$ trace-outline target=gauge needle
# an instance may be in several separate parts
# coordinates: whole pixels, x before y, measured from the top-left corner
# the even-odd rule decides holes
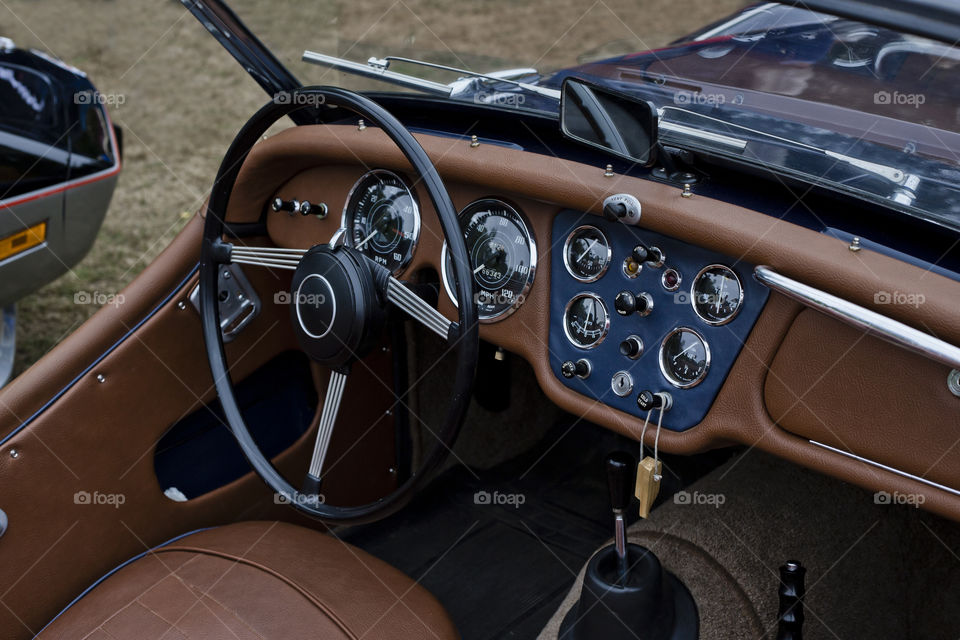
[[[486,267],[485,263],[474,269],[473,274],[474,276]]]
[[[596,245],[598,241],[597,239],[593,239],[588,246],[584,252],[577,258],[576,262],[580,262],[592,249]]]
[[[362,249],[365,244],[374,236],[379,232],[375,230],[375,231],[371,232],[367,237],[358,244],[356,248],[358,249]]]
[[[676,355],[673,359],[674,362],[688,351],[695,347],[697,343],[693,343]]]
[[[720,288],[717,295],[716,308],[717,313],[719,313],[724,289],[726,281],[726,278],[722,279]]]

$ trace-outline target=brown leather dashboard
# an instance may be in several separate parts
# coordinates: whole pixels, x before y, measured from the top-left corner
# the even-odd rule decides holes
[[[756,447],[877,491],[922,495],[925,508],[960,520],[960,496],[896,472],[902,472],[952,488],[960,488],[959,420],[960,400],[946,390],[948,368],[875,339],[772,293],[705,420],[687,432],[662,432],[660,446],[672,452],[691,453],[732,443]],[[531,223],[542,265],[563,240],[550,237],[554,215],[567,208],[599,215],[603,198],[616,193],[631,193],[644,204],[640,230],[646,229],[729,256],[731,260],[771,266],[777,272],[880,313],[956,345],[960,343],[959,283],[873,251],[850,252],[845,242],[753,211],[700,196],[684,198],[677,187],[618,175],[607,176],[602,168],[486,144],[473,148],[468,141],[422,135],[418,138],[435,162],[458,209],[477,198],[495,196],[519,204]],[[338,230],[349,189],[364,172],[377,167],[408,173],[409,165],[378,130],[332,126],[291,129],[260,143],[247,161],[232,197],[228,217],[231,222],[256,222],[273,196],[327,203],[332,213],[324,220],[274,213],[267,217],[270,237],[278,246],[304,248],[328,240]],[[517,312],[498,322],[481,326],[481,337],[528,360],[546,394],[563,409],[637,439],[643,422],[564,386],[548,367],[550,269],[540,269],[527,299]],[[442,234],[424,189],[418,188],[423,223],[419,245],[404,275],[428,268],[440,272]],[[924,297],[924,305],[876,305],[877,291],[909,291]],[[894,469],[889,471],[813,444],[811,439]],[[441,293],[440,310],[454,319],[452,303]]]

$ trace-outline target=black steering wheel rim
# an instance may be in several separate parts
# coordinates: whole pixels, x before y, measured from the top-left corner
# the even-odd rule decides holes
[[[283,496],[298,510],[312,517],[338,524],[366,522],[384,517],[402,507],[431,476],[451,449],[467,411],[477,365],[479,338],[476,305],[458,305],[458,320],[450,347],[456,356],[453,391],[443,423],[418,470],[390,494],[372,503],[354,506],[336,506],[298,499],[301,494],[273,466],[256,444],[238,407],[223,344],[217,299],[219,266],[225,262],[223,236],[230,197],[243,164],[254,145],[276,121],[298,109],[326,105],[346,108],[361,117],[370,125],[378,127],[399,147],[424,185],[436,212],[451,255],[458,299],[471,301],[473,293],[469,258],[455,208],[434,165],[411,133],[387,110],[364,96],[335,87],[304,87],[288,94],[279,94],[251,117],[232,142],[219,168],[206,211],[199,272],[201,322],[208,362],[227,423],[251,466],[276,493]]]

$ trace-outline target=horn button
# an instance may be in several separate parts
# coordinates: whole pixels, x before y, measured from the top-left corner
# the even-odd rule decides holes
[[[353,249],[342,246],[331,248],[326,245],[317,245],[309,250],[300,261],[292,280],[290,298],[291,319],[301,348],[312,359],[330,368],[342,369],[367,353],[379,336],[383,324],[384,312],[376,288],[373,274],[366,259]]]

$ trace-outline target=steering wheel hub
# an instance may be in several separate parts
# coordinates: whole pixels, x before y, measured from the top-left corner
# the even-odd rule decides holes
[[[309,250],[301,260],[294,274],[291,286],[290,303],[291,318],[300,346],[308,356],[327,367],[341,369],[368,352],[382,327],[384,316],[383,305],[377,294],[373,273],[368,260],[354,249],[342,246],[332,248],[327,245],[317,245]]]

